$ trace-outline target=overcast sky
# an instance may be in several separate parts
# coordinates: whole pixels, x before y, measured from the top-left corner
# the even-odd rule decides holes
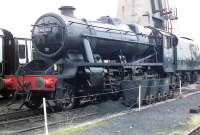
[[[54,12],[59,13],[58,8],[63,5],[72,5],[76,8],[75,15],[79,18],[85,18],[89,20],[94,20],[104,15],[108,15],[116,17],[118,5],[118,0],[2,0],[0,6],[0,27],[5,28],[11,31],[15,36],[24,37],[30,37],[31,26],[36,20],[40,16],[45,13],[50,12]],[[179,18],[178,23],[178,30],[181,36],[188,36],[197,40],[200,41],[200,16],[197,14],[200,13],[200,1],[196,0],[171,0],[178,9],[178,14]]]

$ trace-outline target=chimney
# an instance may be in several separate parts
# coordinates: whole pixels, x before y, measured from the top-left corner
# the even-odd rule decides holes
[[[62,6],[58,9],[60,10],[62,15],[72,17],[74,17],[74,12],[75,8],[72,6]]]

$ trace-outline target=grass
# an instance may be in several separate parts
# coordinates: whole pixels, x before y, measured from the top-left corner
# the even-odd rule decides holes
[[[180,123],[179,125],[181,126],[170,133],[169,134],[161,132],[157,134],[160,135],[187,135],[187,133],[188,133],[194,128],[198,126],[200,126],[200,115],[195,115],[191,117],[188,121]]]
[[[74,135],[78,133],[86,131],[93,128],[97,127],[101,125],[105,125],[103,124],[111,122],[111,120],[105,120],[101,119],[103,120],[99,119],[101,120],[97,120],[90,122],[86,122],[86,123],[75,126],[73,126],[61,129],[51,134],[52,135]]]
[[[111,123],[112,121],[112,119],[99,119],[94,121],[88,122],[75,126],[67,127],[59,130],[51,134],[52,135],[74,135],[78,133],[84,132],[91,129],[107,123]],[[179,123],[179,127],[171,132],[172,133],[168,133],[160,132],[156,134],[158,135],[185,135],[194,128],[200,125],[200,115],[194,115],[188,120],[184,122]]]
[[[100,119],[92,120],[94,121],[86,122],[84,123],[79,125],[73,126],[70,127],[70,126],[67,127],[54,132],[55,133],[50,134],[53,135],[74,135],[78,133],[83,132],[88,130],[99,126],[102,125],[106,124],[111,123],[113,122],[114,118],[120,117],[130,112],[121,112],[123,113],[118,113],[113,115],[109,115]]]

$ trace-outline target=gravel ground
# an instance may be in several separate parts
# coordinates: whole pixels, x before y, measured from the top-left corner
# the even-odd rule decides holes
[[[164,104],[162,104],[143,110],[140,112],[134,112],[115,118],[104,124],[99,126],[82,132],[77,135],[132,135],[152,135],[167,134],[180,127],[181,127],[182,123],[183,123],[190,119],[193,114],[189,114],[189,109],[200,105],[200,94],[196,94],[185,98],[168,103]]]

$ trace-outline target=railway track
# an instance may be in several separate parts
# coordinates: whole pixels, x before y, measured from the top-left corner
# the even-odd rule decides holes
[[[17,131],[16,131],[10,134],[20,134],[36,130],[39,130],[44,128],[43,119],[42,117],[41,121],[41,125],[39,126],[34,126],[30,128],[25,129]],[[56,125],[64,123],[62,124],[66,124],[67,121],[65,120],[58,120],[60,121],[50,122],[48,123],[48,127],[51,127]],[[73,118],[73,121],[75,121],[79,119],[89,117],[96,114],[97,113],[91,113],[89,114],[81,115]],[[73,124],[72,122],[71,124]]]
[[[70,124],[68,125],[75,123],[80,119],[88,120],[90,118],[88,117],[94,116],[96,115],[97,117],[97,112],[92,112],[85,114],[83,114],[79,115],[78,113],[80,113],[82,109],[83,108],[78,108],[80,109],[75,109],[68,112],[61,112],[53,113],[49,115],[48,116],[48,127],[50,128],[54,128],[57,126],[55,125],[66,124]],[[10,134],[12,134],[19,135],[35,131],[39,130],[43,130],[44,128],[44,123],[43,114],[41,118],[42,119],[37,120],[36,121],[34,117],[34,119],[36,124],[30,128],[28,128],[21,130],[16,131]],[[57,115],[63,116],[59,119],[61,120],[56,120],[55,122],[54,118],[57,117],[59,116]],[[183,92],[183,94],[188,94],[188,92]],[[129,108],[128,110],[122,112],[129,112]],[[197,134],[188,134],[191,135],[199,135]],[[70,119],[65,119],[66,117],[66,116]],[[120,112],[116,112],[117,115]],[[77,113],[77,115],[78,116],[73,116],[76,115],[75,113]],[[198,130],[200,131],[200,127]],[[33,120],[32,122],[34,122]]]
[[[0,114],[0,122],[4,122],[16,119],[18,119],[31,116],[37,115],[42,113],[42,109],[39,109],[34,111],[28,110],[22,110],[9,112],[3,113]]]
[[[18,119],[14,120],[11,120],[0,122],[0,135],[2,134],[3,135],[8,134],[10,135],[15,134],[13,135],[20,134],[24,134],[35,131],[36,130],[42,130],[44,127],[44,117],[42,114],[37,116],[32,116]],[[53,127],[60,124],[64,124],[69,123],[73,124],[73,122],[78,121],[81,119],[87,119],[87,118],[96,114],[96,112],[92,112],[84,114],[80,114],[82,109],[80,108],[65,112],[57,112],[48,114],[48,125],[49,127]],[[2,131],[7,128],[12,129],[8,132],[9,131]],[[27,125],[24,127],[22,126]]]
[[[27,110],[16,111],[5,113],[1,113],[0,116],[0,135],[3,134],[25,134],[30,132],[39,131],[37,130],[44,131],[42,130],[44,127],[44,121],[43,110],[41,109],[33,111]],[[51,127],[55,128],[57,126],[55,125],[65,124],[65,125],[73,122],[76,121],[76,122],[82,119],[88,120],[90,116],[93,116],[97,115],[98,112],[93,112],[91,111],[84,114],[81,113],[84,108],[78,108],[70,111],[64,112],[54,112],[48,113],[48,126]],[[187,91],[183,91],[183,95],[190,93],[186,90]],[[5,130],[5,129],[9,128],[10,129],[9,132]],[[175,99],[178,94],[179,93],[175,93]],[[190,92],[194,92],[197,90],[193,90]]]

